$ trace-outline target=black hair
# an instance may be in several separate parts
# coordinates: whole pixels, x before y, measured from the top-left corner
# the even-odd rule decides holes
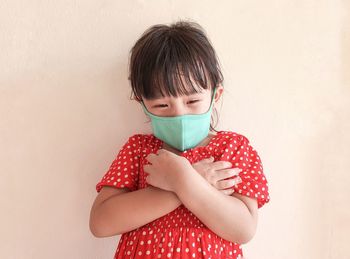
[[[132,89],[132,99],[142,100],[142,98],[151,99],[168,96],[178,97],[180,95],[187,95],[199,92],[203,89],[213,89],[223,82],[223,76],[221,71],[216,53],[204,30],[198,23],[187,21],[179,21],[170,25],[160,24],[155,25],[146,30],[137,41],[130,51],[129,78]]]

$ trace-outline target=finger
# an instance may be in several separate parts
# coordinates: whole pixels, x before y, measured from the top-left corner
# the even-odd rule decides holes
[[[220,170],[225,169],[232,168],[232,164],[230,162],[226,161],[217,161],[212,164],[212,168],[215,170]]]
[[[158,149],[157,152],[157,154],[165,153],[168,152],[164,149]]]
[[[151,153],[146,157],[146,160],[152,164],[152,162],[154,162],[156,160],[157,156],[157,154]]]
[[[217,188],[220,190],[229,188],[242,182],[241,178],[239,176],[233,179],[218,181],[216,184]]]
[[[145,165],[143,166],[144,172],[145,172],[149,174],[152,173],[152,165]]]
[[[191,164],[193,165],[197,165],[202,164],[212,163],[214,161],[214,157],[210,157],[205,159],[200,160],[195,163]]]
[[[233,168],[235,169],[229,168],[231,169],[225,169],[214,171],[209,171],[211,178],[215,182],[225,179],[233,177],[238,175],[241,171],[239,168]]]
[[[177,155],[165,149],[159,149],[157,152],[158,157],[163,156],[167,156],[165,157],[172,156],[177,156]]]
[[[152,180],[150,175],[148,175],[145,179],[148,184],[151,185],[152,185],[151,182],[152,184]]]
[[[210,163],[214,162],[214,157],[210,157],[202,160],[199,161],[201,162]]]
[[[216,171],[214,176],[217,181],[221,180],[235,176],[239,175],[239,173],[243,170],[239,168],[231,168],[229,169],[225,169]]]
[[[230,195],[235,192],[235,190],[231,188],[229,189],[221,190],[219,191],[226,195]]]

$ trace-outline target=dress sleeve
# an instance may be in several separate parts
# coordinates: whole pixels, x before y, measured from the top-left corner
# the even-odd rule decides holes
[[[128,139],[128,140],[123,146],[110,166],[108,170],[96,186],[96,191],[99,193],[103,186],[110,186],[116,188],[128,188],[133,191],[137,189],[138,181],[139,164],[140,150],[140,135],[134,135]]]
[[[256,198],[258,203],[258,208],[260,208],[266,203],[270,200],[268,188],[268,183],[263,172],[263,168],[262,163],[259,156],[257,152],[250,144],[249,140],[244,136],[240,135],[240,137],[232,138],[226,147],[221,160],[232,162],[233,168],[239,168],[243,170],[238,174],[242,180],[242,182],[234,186],[233,187],[235,193],[238,193],[249,197]]]

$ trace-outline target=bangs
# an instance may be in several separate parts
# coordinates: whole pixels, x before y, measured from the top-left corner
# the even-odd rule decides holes
[[[215,52],[208,40],[202,31],[193,24],[183,23],[179,23],[171,27],[161,25],[155,26],[146,31],[133,48],[131,52],[130,75],[131,84],[134,95],[139,99],[145,98],[152,99],[169,96],[177,97],[183,95],[187,95],[201,92],[204,89],[214,89],[216,85],[223,81],[222,75],[217,60]]]
[[[212,87],[211,83],[209,84],[205,67],[201,61],[197,62],[195,59],[188,56],[176,56],[176,54],[170,59],[165,58],[158,64],[160,65],[154,67],[149,80],[145,82],[144,89],[142,96],[148,99],[158,98],[159,97],[172,96],[177,97],[183,95],[188,95],[201,92],[204,89],[211,89]],[[180,51],[176,53],[184,53]]]

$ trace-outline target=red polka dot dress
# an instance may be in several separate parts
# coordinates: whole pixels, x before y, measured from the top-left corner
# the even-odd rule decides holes
[[[214,233],[183,205],[181,205],[171,212],[143,226],[122,235],[115,253],[114,259],[143,258],[206,258],[210,259],[219,258],[239,258],[243,256],[241,245],[224,239]],[[192,164],[209,157],[214,157],[215,161],[230,161],[234,166],[242,169],[239,175],[243,181],[232,187],[236,193],[257,199],[259,209],[269,201],[268,184],[263,172],[262,164],[258,155],[245,136],[229,131],[220,131],[212,137],[208,145],[193,148],[180,153]],[[136,134],[129,138],[122,148],[106,173],[96,187],[98,193],[104,185],[119,188],[128,188],[133,191],[147,187],[146,174],[143,170],[143,165],[148,163],[146,159],[148,154],[157,152],[162,146],[163,142],[152,134]]]

